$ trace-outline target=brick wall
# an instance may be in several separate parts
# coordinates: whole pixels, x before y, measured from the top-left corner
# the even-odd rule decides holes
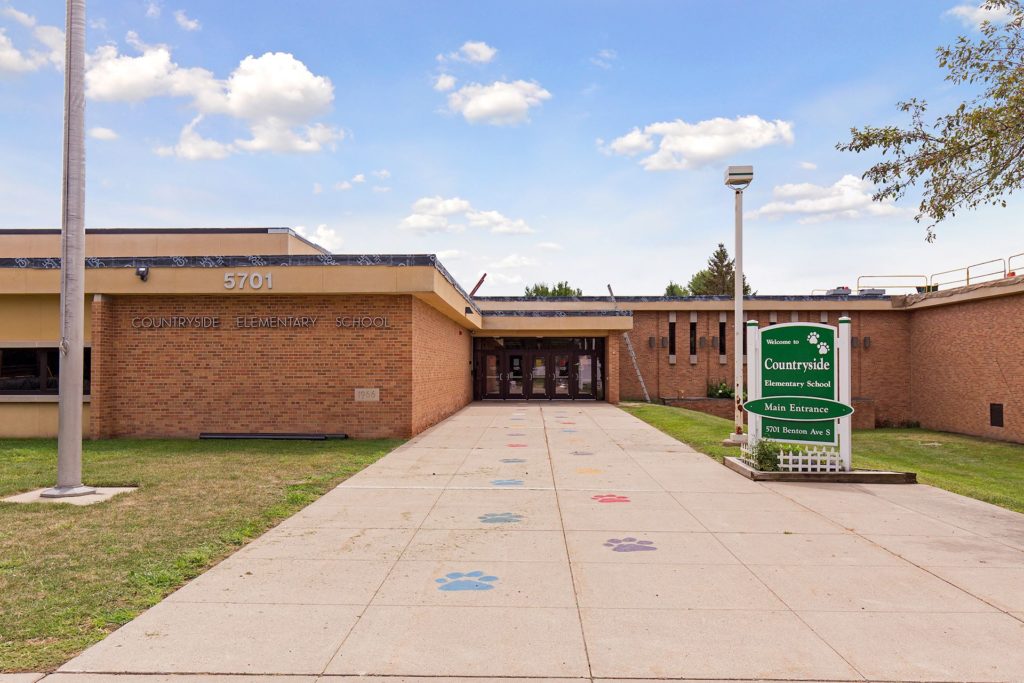
[[[733,384],[734,362],[733,312],[699,311],[696,316],[696,344],[695,363],[691,363],[690,332],[691,314],[687,311],[676,311],[676,363],[670,363],[668,346],[662,346],[662,340],[669,338],[669,311],[635,311],[631,337],[648,390],[653,400],[701,399],[706,397],[709,384]],[[852,349],[852,395],[870,402],[872,419],[860,415],[856,421],[859,427],[873,426],[875,422],[901,424],[910,420],[910,315],[904,311],[851,311],[851,334],[859,340],[857,348]],[[643,396],[633,365],[628,361],[620,365],[621,398],[636,400]],[[822,322],[820,311],[797,311],[794,321],[793,312],[781,309],[775,312],[776,322]],[[718,403],[691,402],[693,409],[719,414]],[[720,321],[725,317],[725,355],[719,353]],[[769,324],[772,311],[758,311],[750,315],[756,315],[762,327]],[[827,323],[836,326],[841,312],[829,312]],[[862,341],[865,336],[871,339],[870,348],[864,348]]]
[[[468,404],[472,399],[472,382],[471,367],[472,337],[463,328],[428,305],[414,298],[412,302],[412,395],[411,416],[413,433],[417,433],[436,423]]]
[[[912,417],[924,427],[1024,443],[1024,303],[1021,296],[1007,296],[977,301],[946,305],[913,311],[909,323],[912,360],[910,390]],[[1004,428],[992,427],[989,423],[989,403],[1002,403],[1004,407]]]
[[[412,371],[413,303],[411,296],[252,296],[236,297],[105,297],[96,305],[93,332],[93,434],[98,437],[132,436],[195,437],[201,432],[305,432],[346,433],[357,438],[411,435],[413,430],[411,385]],[[219,316],[220,329],[133,329],[130,322],[137,316]],[[236,329],[235,316],[317,316],[317,323],[310,328]],[[388,329],[337,329],[334,318],[343,315],[387,316]],[[380,388],[380,402],[354,402],[354,388]]]

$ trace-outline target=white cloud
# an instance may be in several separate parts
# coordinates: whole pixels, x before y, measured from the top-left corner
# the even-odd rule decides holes
[[[89,129],[88,134],[91,138],[104,141],[110,141],[118,139],[118,134],[112,129],[104,127],[94,127]]]
[[[466,212],[471,210],[471,204],[466,200],[457,197],[448,199],[438,196],[432,197],[423,197],[414,202],[412,209],[414,214],[420,214],[438,216],[448,216]]]
[[[489,263],[489,267],[493,269],[512,269],[535,266],[539,263],[533,258],[516,254],[509,254],[501,260]]]
[[[372,171],[372,175],[379,179],[383,180],[387,179],[391,177],[391,172],[387,169],[377,169],[379,170]]]
[[[23,53],[15,47],[11,41],[6,35],[3,28],[0,28],[0,73],[23,73],[37,70],[40,66],[38,61]]]
[[[161,16],[162,7],[158,2],[152,1],[148,3],[147,8],[145,13],[146,17],[153,19],[158,18]]]
[[[376,185],[372,187],[372,191],[376,193],[380,193],[381,194],[390,192],[392,188],[388,186],[382,186]]]
[[[800,168],[806,170],[817,170],[817,164],[813,162],[805,161],[801,161],[799,164]]]
[[[652,150],[654,146],[651,135],[648,134],[635,127],[632,131],[614,140],[605,148],[603,144],[603,140],[598,139],[598,146],[603,148],[607,152],[627,156],[635,156],[640,153]]]
[[[62,70],[64,63],[65,51],[63,30],[56,26],[38,25],[35,17],[8,5],[0,9],[0,14],[31,30],[32,37],[44,49],[34,48],[24,50],[18,49],[7,35],[4,29],[0,27],[0,73],[25,73],[35,71],[47,65]]]
[[[448,96],[448,105],[450,110],[461,114],[469,123],[485,123],[493,125],[512,125],[528,121],[529,108],[539,106],[545,101],[551,98],[551,94],[537,83],[519,80],[512,82],[497,81],[489,85],[474,83],[466,85]]]
[[[877,202],[871,200],[874,189],[871,183],[848,173],[830,187],[809,183],[787,184],[776,186],[772,193],[774,200],[749,213],[750,218],[778,218],[788,215],[799,216],[798,223],[805,224],[823,222],[838,219],[853,219],[871,216],[882,216],[908,214],[907,210],[896,207],[891,201]]]
[[[1003,7],[988,9],[984,8],[984,4],[961,3],[945,11],[942,16],[948,16],[958,19],[964,26],[977,29],[984,22],[997,23],[1005,21],[1010,18],[1011,13],[1008,9]]]
[[[129,32],[125,41],[141,54],[136,56],[121,54],[115,45],[102,45],[88,59],[86,77],[86,93],[90,100],[136,102],[159,96],[189,98],[191,106],[202,115],[224,115],[245,121],[250,129],[251,138],[219,143],[215,155],[206,153],[186,158],[219,158],[239,151],[312,153],[334,148],[344,137],[344,131],[311,120],[328,112],[333,101],[333,86],[328,78],[315,75],[300,61],[288,53],[265,53],[259,57],[249,56],[242,60],[226,80],[217,79],[212,72],[199,67],[185,68],[175,63],[168,46],[144,44],[134,32]],[[195,120],[182,133],[183,138],[193,138],[195,125]],[[191,144],[183,145],[179,145],[169,149],[195,149]]]
[[[780,120],[768,121],[753,114],[732,119],[716,118],[690,124],[682,120],[652,123],[641,129],[637,128],[614,140],[604,149],[608,152],[628,156],[636,155],[653,147],[655,138],[660,138],[656,152],[640,159],[641,166],[650,171],[662,171],[694,168],[729,157],[737,153],[779,143],[793,143],[792,123]]]
[[[467,41],[460,47],[458,51],[452,52],[447,55],[438,55],[437,60],[442,63],[450,60],[455,61],[478,63],[488,63],[493,60],[498,50],[481,41]]]
[[[472,227],[484,228],[495,234],[531,234],[535,231],[522,219],[512,220],[496,211],[471,211],[466,214],[467,219]]]
[[[36,23],[35,17],[24,12],[18,10],[13,7],[4,7],[0,9],[0,15],[5,16],[15,21],[25,27],[30,28],[34,27]]]
[[[539,249],[550,251],[560,251],[564,248],[560,244],[553,242],[540,242],[535,246]]]
[[[484,229],[494,234],[529,234],[534,232],[524,220],[520,219],[513,220],[496,211],[482,211],[474,209],[469,201],[457,197],[449,198],[435,196],[419,198],[412,206],[412,213],[400,222],[400,229],[423,233],[446,232],[460,232],[466,229],[466,225],[462,223],[452,223],[449,219],[458,215],[471,228]]]
[[[513,285],[520,285],[523,283],[523,279],[519,274],[511,275],[499,272],[488,273],[488,280],[496,284]],[[482,276],[483,272],[480,273]]]
[[[365,183],[365,174],[359,173],[352,177],[351,181],[354,183]]]
[[[312,191],[315,196],[323,192],[323,188],[322,184],[318,182],[314,182]]]
[[[334,189],[340,191],[347,191],[352,189],[352,185],[350,181],[345,180],[339,182],[335,184]]]
[[[295,231],[304,237],[325,248],[332,253],[338,252],[342,247],[344,240],[342,236],[334,229],[330,228],[325,224],[319,224],[312,230],[300,225],[295,226]]]
[[[612,67],[612,63],[617,59],[617,54],[615,50],[607,49],[602,49],[594,56],[590,58],[590,63],[603,69],[609,69]]]
[[[441,92],[446,92],[452,90],[456,84],[456,78],[449,74],[443,73],[438,75],[433,86],[434,90]]]
[[[164,146],[156,148],[155,152],[160,156],[174,156],[188,160],[216,160],[223,159],[229,156],[235,151],[232,145],[223,143],[202,137],[195,129],[202,120],[204,115],[200,114],[182,129],[178,143],[173,146]]]
[[[465,256],[465,252],[455,249],[450,249],[446,250],[441,250],[436,252],[435,255],[440,260],[454,261],[460,259]]]
[[[179,27],[186,31],[190,32],[200,30],[201,28],[201,24],[198,20],[190,18],[186,15],[185,11],[179,9],[174,12],[174,18]]]

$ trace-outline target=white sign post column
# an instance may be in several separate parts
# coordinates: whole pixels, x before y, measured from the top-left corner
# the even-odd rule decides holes
[[[746,322],[747,358],[747,401],[761,398],[760,367],[760,345],[758,336],[759,324],[758,320],[750,320]],[[747,418],[748,446],[752,447],[761,437],[760,424],[760,416],[749,412]],[[742,347],[738,347],[737,353],[742,353]]]
[[[837,348],[839,402],[847,406],[852,406],[851,367],[851,321],[849,317],[844,316],[839,318]],[[838,418],[838,430],[840,454],[844,471],[852,471],[852,414]]]

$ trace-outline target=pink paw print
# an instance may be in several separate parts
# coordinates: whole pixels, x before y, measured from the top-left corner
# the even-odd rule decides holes
[[[628,496],[612,494],[600,494],[592,496],[592,499],[601,503],[627,503],[632,502]]]

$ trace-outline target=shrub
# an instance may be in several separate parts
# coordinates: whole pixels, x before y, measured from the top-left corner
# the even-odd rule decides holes
[[[751,457],[755,466],[759,471],[770,472],[779,471],[779,453],[780,449],[779,445],[768,439],[761,439],[754,444],[751,448]]]
[[[718,383],[708,383],[707,394],[707,398],[734,398],[734,390],[731,384],[724,380],[720,380]]]

